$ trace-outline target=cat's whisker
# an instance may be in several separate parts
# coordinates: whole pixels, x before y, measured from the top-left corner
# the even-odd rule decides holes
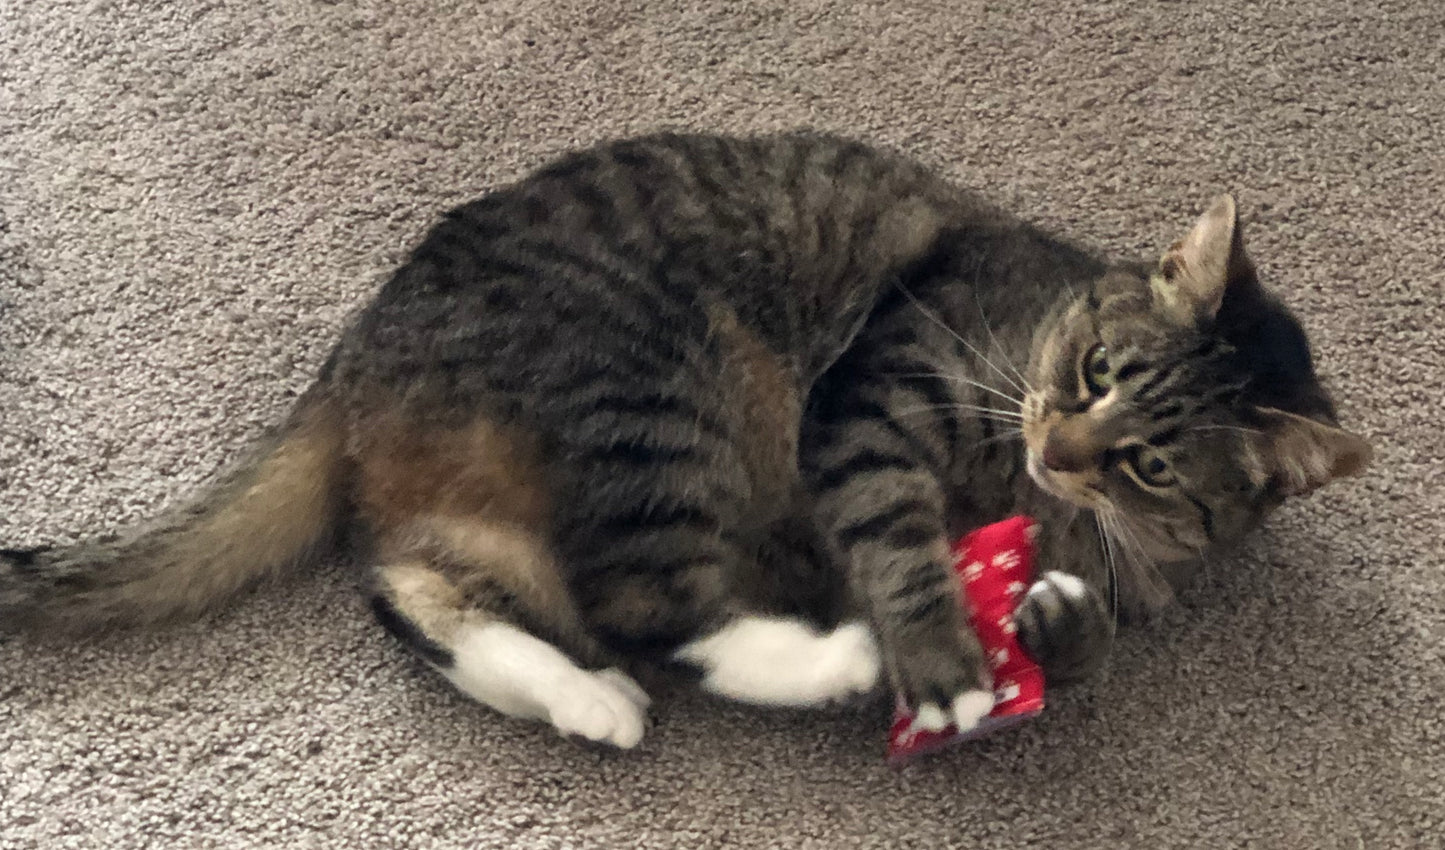
[[[999,426],[1006,426],[1013,430],[1022,424],[1017,421],[992,417],[981,414],[971,414],[980,421],[987,421]],[[937,415],[937,411],[925,408],[899,412],[892,414],[897,418],[901,419],[927,413]],[[1018,439],[1022,439],[1021,429],[1019,429]]]
[[[1124,513],[1114,508],[1107,512],[1106,521],[1120,545],[1125,549],[1126,563],[1134,577],[1141,585],[1141,590],[1165,600],[1172,595],[1173,591],[1154,559],[1149,556],[1137,532]],[[1149,587],[1142,587],[1144,582],[1148,583]]]
[[[946,405],[955,409],[968,410],[974,412],[989,414],[996,416],[1021,422],[1025,419],[1021,412],[1004,409],[990,407],[982,405],[976,405],[965,403],[954,403]]]
[[[1263,432],[1257,429],[1240,426],[1218,424],[1216,425],[1207,425],[1193,426],[1185,429],[1186,432],[1218,430],[1227,430],[1254,435],[1262,434]]]
[[[1105,530],[1101,512],[1094,511],[1094,520],[1100,541],[1106,569],[1109,596],[1110,618],[1113,622],[1118,623],[1118,574],[1109,534]]]
[[[1142,548],[1129,529],[1125,527],[1117,510],[1111,508],[1106,510],[1104,514],[1106,525],[1122,556],[1122,560],[1131,565],[1137,565],[1147,559],[1142,557]]]
[[[976,305],[982,322],[994,349],[998,351],[1004,362],[1024,386],[1031,388],[1025,376],[1013,363],[1002,346],[998,341],[992,329],[991,324],[983,310],[979,287],[974,287],[973,291]]]
[[[1139,535],[1130,524],[1123,514],[1114,510],[1110,515],[1110,519],[1117,531],[1118,538],[1124,543],[1124,548],[1129,549],[1130,560],[1141,567],[1146,567],[1150,570],[1155,570],[1155,564],[1144,549],[1144,543],[1140,542]]]
[[[1111,572],[1112,596],[1111,604],[1117,609],[1117,598],[1120,581],[1119,576],[1120,560],[1126,566],[1131,568],[1136,564],[1136,560],[1126,540],[1120,532],[1114,511],[1108,507],[1096,513],[1096,519],[1100,521],[1104,535],[1109,547],[1108,565]]]
[[[937,372],[915,372],[913,373],[884,373],[887,377],[910,378],[929,377],[950,382],[968,385],[997,395],[1013,403],[1023,405],[1023,400],[999,389],[964,376],[951,375]]]
[[[1014,429],[1010,429],[1002,433],[982,439],[973,444],[973,447],[977,447],[998,442],[1005,441],[1022,440],[1023,434],[1021,427]]]
[[[1212,583],[1215,577],[1213,565],[1205,553],[1203,547],[1196,545],[1192,547],[1196,553],[1206,581]]]
[[[937,403],[907,408],[893,414],[897,416],[911,415],[923,412],[945,410],[960,410],[980,414],[985,418],[990,418],[1013,425],[1021,426],[1024,420],[1023,414],[1019,413],[981,406],[961,403]]]
[[[1022,394],[1027,395],[1029,390],[1019,384],[1010,376],[990,360],[985,354],[950,327],[935,313],[927,307],[899,280],[894,283],[920,313],[981,359],[985,364]]]
[[[1108,531],[1112,540],[1116,543],[1126,563],[1132,566],[1138,563],[1137,551],[1133,542],[1127,537],[1116,512],[1107,508],[1102,514],[1105,527]]]

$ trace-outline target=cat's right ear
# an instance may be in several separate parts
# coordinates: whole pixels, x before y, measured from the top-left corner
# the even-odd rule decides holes
[[[1260,407],[1256,409],[1265,474],[1272,489],[1283,497],[1306,495],[1338,478],[1356,475],[1363,471],[1371,459],[1373,449],[1365,439],[1335,425],[1276,409]]]
[[[1217,197],[1185,236],[1175,243],[1164,253],[1150,282],[1157,303],[1178,323],[1188,325],[1213,322],[1230,291],[1258,285],[1254,266],[1245,250],[1235,202],[1231,195],[1225,194]]]

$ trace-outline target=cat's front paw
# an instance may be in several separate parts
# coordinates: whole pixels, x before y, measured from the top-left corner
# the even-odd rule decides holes
[[[1063,572],[1051,571],[1045,573],[1030,588],[1015,613],[1020,641],[1043,670],[1049,685],[1077,682],[1092,676],[1102,667],[1112,646],[1114,624],[1104,600],[1080,578]]]
[[[974,728],[993,708],[992,678],[976,640],[970,635],[961,636],[959,644],[938,645],[921,643],[894,649],[894,661],[900,694],[915,713],[914,725],[928,731],[939,731],[953,725],[963,732]]]

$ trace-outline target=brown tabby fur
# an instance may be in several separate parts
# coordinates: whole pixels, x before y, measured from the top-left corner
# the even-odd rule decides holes
[[[1088,580],[1085,596],[1032,599],[1020,613],[1026,641],[1060,679],[1086,675],[1101,665],[1114,630],[1106,595],[1127,613],[1169,597],[1159,575],[1235,541],[1281,501],[1363,468],[1369,447],[1339,428],[1297,321],[1259,284],[1230,204],[1218,204],[1157,264],[1111,261],[1029,226],[909,161],[844,139],[798,134],[752,139],[667,135],[625,140],[574,153],[446,215],[356,321],[277,439],[202,498],[119,540],[0,554],[0,615],[9,623],[83,630],[194,615],[310,554],[345,526],[368,548],[372,603],[382,621],[431,664],[450,672],[462,633],[499,621],[548,641],[586,669],[663,656],[746,615],[790,614],[825,627],[861,617],[876,631],[893,685],[914,703],[947,701],[983,682],[981,650],[963,625],[946,559],[951,535],[1020,510],[1040,518],[1047,563]],[[1096,354],[1107,392],[1083,372]],[[1022,426],[1022,442],[998,426]]]

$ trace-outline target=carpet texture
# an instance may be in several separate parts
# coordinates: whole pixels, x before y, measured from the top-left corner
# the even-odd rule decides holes
[[[885,142],[935,163],[1031,217],[1117,251],[1155,257],[1218,190],[1236,190],[1263,273],[1303,315],[1346,419],[1378,445],[1371,474],[1288,508],[1240,555],[1218,565],[1164,621],[1126,637],[1103,680],[1058,697],[1032,724],[895,774],[880,761],[886,705],[814,715],[751,710],[660,687],[657,728],[635,754],[587,751],[469,704],[383,636],[336,562],[250,597],[211,622],[66,646],[14,639],[0,646],[0,848],[277,847],[1128,847],[1415,848],[1445,843],[1445,497],[1439,493],[1445,357],[1445,86],[1445,17],[1429,3],[1064,0],[1024,14],[1020,4],[884,0],[638,4],[622,0],[88,1],[0,2],[0,540],[9,545],[64,541],[144,517],[199,483],[285,410],[357,307],[442,210],[581,142],[661,127],[756,131],[811,125]]]

